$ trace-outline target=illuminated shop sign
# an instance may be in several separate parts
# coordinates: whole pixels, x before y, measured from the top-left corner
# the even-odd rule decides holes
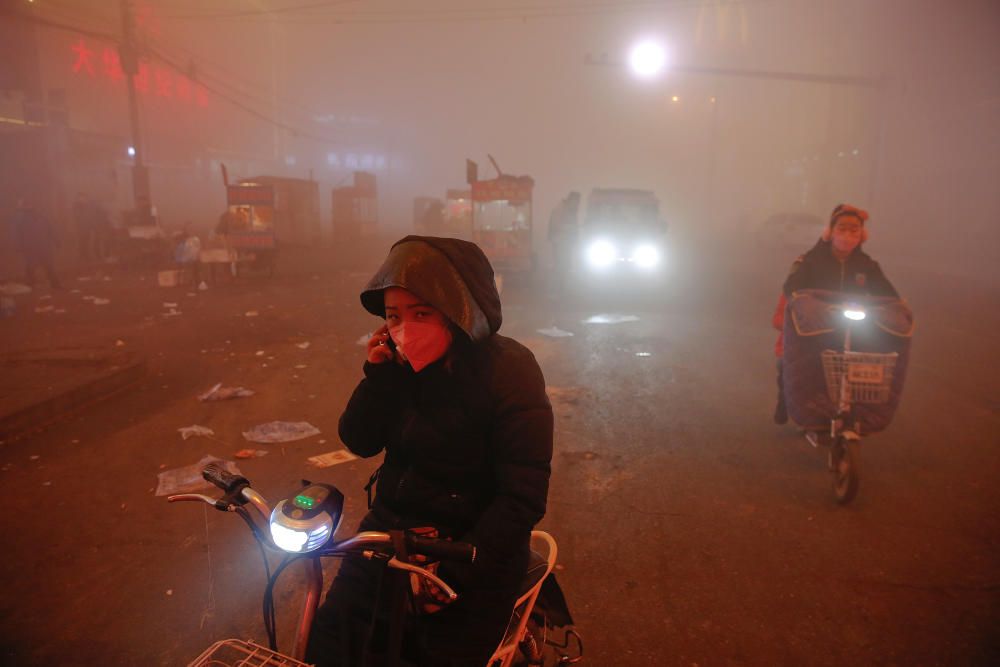
[[[187,77],[164,67],[140,63],[138,72],[134,77],[134,84],[137,91],[144,94],[151,94],[157,97],[205,107],[209,105],[208,92],[204,86],[193,82]],[[71,69],[74,74],[95,79],[102,78],[117,82],[124,80],[125,74],[121,65],[118,50],[112,46],[93,48],[82,38],[71,46],[73,60]]]

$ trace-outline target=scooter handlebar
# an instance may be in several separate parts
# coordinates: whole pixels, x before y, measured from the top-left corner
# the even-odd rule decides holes
[[[244,477],[230,473],[221,466],[212,462],[204,468],[202,472],[203,478],[228,494],[233,492],[241,486],[250,486],[249,481]]]
[[[435,538],[422,537],[417,535],[407,534],[407,547],[412,553],[426,556],[437,560],[467,563],[474,563],[476,556],[476,547],[472,544]]]

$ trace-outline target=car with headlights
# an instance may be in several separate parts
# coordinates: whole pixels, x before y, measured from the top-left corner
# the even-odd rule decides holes
[[[617,279],[638,278],[654,282],[663,276],[667,223],[661,217],[658,198],[650,191],[635,189],[595,188],[589,194],[579,236],[580,244],[577,264],[582,274],[601,284],[615,283]]]

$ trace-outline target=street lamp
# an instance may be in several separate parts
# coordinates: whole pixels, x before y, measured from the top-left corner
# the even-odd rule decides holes
[[[632,71],[636,76],[645,79],[653,78],[662,72],[666,64],[666,56],[664,48],[657,42],[650,40],[645,40],[635,45],[629,55],[629,64]]]

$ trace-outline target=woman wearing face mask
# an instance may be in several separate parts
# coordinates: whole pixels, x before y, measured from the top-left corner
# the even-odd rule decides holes
[[[339,436],[351,451],[366,458],[385,452],[370,510],[359,530],[420,527],[477,546],[476,562],[468,566],[442,565],[438,573],[459,591],[459,601],[442,607],[430,603],[404,642],[415,665],[483,666],[503,636],[527,564],[530,531],[545,513],[552,447],[553,417],[540,368],[529,349],[500,334],[501,307],[490,263],[477,245],[456,239],[410,236],[396,243],[361,295],[363,307],[386,322],[369,340],[364,375],[340,419]],[[360,665],[375,599],[379,564],[345,560],[314,622],[307,659],[320,665]]]
[[[869,233],[865,226],[869,216],[865,210],[846,204],[840,204],[832,211],[828,226],[814,247],[796,259],[784,283],[782,293],[772,318],[772,324],[779,332],[783,331],[785,306],[794,291],[806,289],[819,289],[859,295],[898,297],[898,293],[882,271],[878,263],[861,249],[861,244],[868,239]],[[774,416],[775,424],[786,424],[788,419],[782,388],[781,369],[783,350],[783,338],[780,333],[775,348],[778,367],[778,400]]]

